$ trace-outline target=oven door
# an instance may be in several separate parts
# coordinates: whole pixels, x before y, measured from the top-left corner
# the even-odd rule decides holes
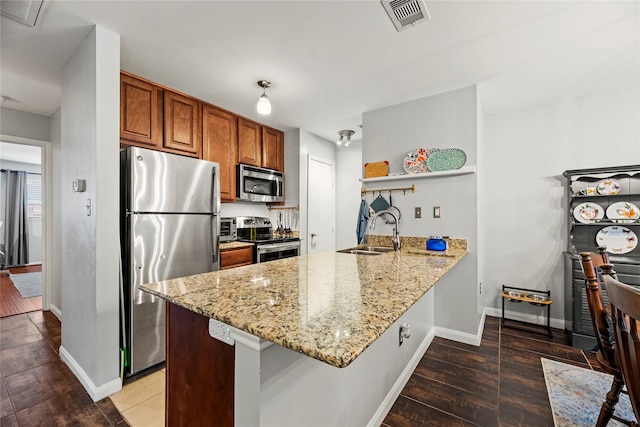
[[[260,263],[291,257],[298,256],[300,252],[301,241],[294,241],[292,242],[266,244],[260,244],[256,245],[256,263]]]

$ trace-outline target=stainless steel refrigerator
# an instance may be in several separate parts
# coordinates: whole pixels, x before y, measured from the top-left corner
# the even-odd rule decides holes
[[[130,376],[165,360],[165,301],[139,290],[139,285],[218,270],[219,266],[219,237],[220,221],[219,164],[212,162],[135,147],[129,147],[121,152],[121,210],[123,215],[121,223],[122,270],[123,274],[122,293],[122,344],[125,349],[125,375]]]

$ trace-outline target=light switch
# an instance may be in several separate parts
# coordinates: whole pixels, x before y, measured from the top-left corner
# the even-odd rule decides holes
[[[421,207],[416,207],[414,208],[415,214],[415,218],[421,218]]]
[[[441,207],[439,206],[434,206],[433,211],[433,217],[436,218],[441,218]]]

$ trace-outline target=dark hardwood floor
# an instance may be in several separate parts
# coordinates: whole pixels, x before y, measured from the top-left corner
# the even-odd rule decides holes
[[[499,318],[487,317],[481,346],[476,347],[436,337],[383,422],[384,427],[440,426],[554,426],[540,360],[543,357],[591,369],[592,355],[570,347],[564,331],[554,330],[554,337],[550,338],[539,332],[528,332],[500,327]],[[128,425],[108,398],[94,404],[77,380],[57,354],[60,343],[61,329],[59,320],[49,312],[38,311],[0,319],[0,425],[4,427],[37,425],[122,426]]]
[[[592,355],[570,347],[568,335],[562,330],[553,330],[553,338],[549,338],[543,329],[533,328],[529,332],[507,327],[501,328],[499,318],[487,317],[481,345],[477,347],[439,338],[435,338],[382,424],[387,427],[432,426],[554,426],[540,358],[542,357],[586,368],[592,369],[590,362],[595,360]],[[510,320],[506,325],[525,326]]]
[[[21,314],[0,319],[0,427],[25,426],[123,426],[127,425],[108,397],[95,404],[75,376],[60,359],[58,353],[61,340],[61,322],[49,311],[35,311],[27,314]]]
[[[14,285],[9,275],[0,275],[0,318],[34,311],[42,309],[42,296],[27,298],[23,298]],[[14,267],[8,269],[12,274],[18,274],[42,271],[42,265],[32,265],[34,266]]]

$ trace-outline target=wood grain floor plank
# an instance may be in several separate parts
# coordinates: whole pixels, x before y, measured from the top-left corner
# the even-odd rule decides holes
[[[418,402],[401,395],[394,404],[391,411],[385,419],[384,424],[390,427],[405,427],[428,426],[473,426],[474,424]]]
[[[24,298],[14,286],[10,276],[2,275],[0,278],[0,318],[17,315],[42,309],[42,296]],[[42,271],[42,265],[32,265],[34,266],[13,267],[9,269],[12,274],[18,274],[32,272]]]

